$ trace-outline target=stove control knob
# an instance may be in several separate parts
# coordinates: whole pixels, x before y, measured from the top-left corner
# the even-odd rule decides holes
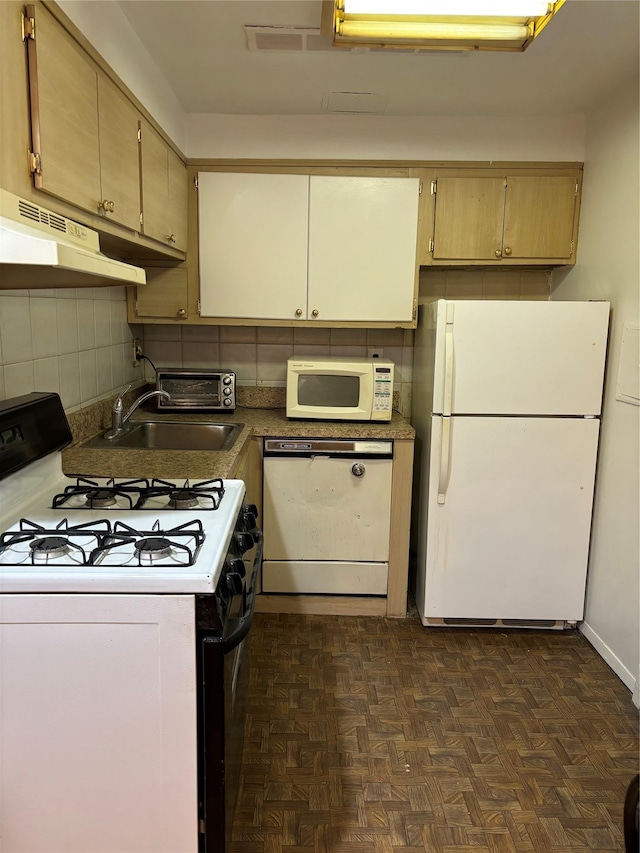
[[[249,533],[235,533],[235,539],[241,553],[244,553],[252,548],[254,544],[253,536]]]
[[[246,530],[251,531],[255,530],[257,518],[255,514],[247,507],[243,513],[243,523]]]
[[[232,402],[230,398],[228,397],[223,400],[224,407],[225,406],[231,406],[232,404]]]
[[[229,569],[230,567],[231,572],[240,575],[240,577],[244,578],[246,574],[246,568],[243,560],[239,558],[235,558],[230,561]]]
[[[242,577],[238,573],[234,572],[229,572],[226,576],[226,580],[227,586],[231,595],[240,595],[243,591],[243,586]]]
[[[244,509],[248,513],[250,513],[257,519],[259,515],[258,509],[256,505],[254,504],[246,504]]]

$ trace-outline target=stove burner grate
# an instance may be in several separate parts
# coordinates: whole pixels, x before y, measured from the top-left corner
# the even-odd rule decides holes
[[[106,554],[110,557],[119,548],[133,545],[133,550],[138,559],[138,565],[143,566],[170,556],[173,565],[190,566],[195,564],[199,550],[205,539],[203,524],[198,518],[167,530],[161,529],[159,520],[154,523],[152,530],[138,530],[121,521],[116,521],[111,534],[105,541],[93,550],[89,557],[89,564],[95,564]]]
[[[116,483],[114,479],[110,479],[105,486],[101,486],[96,482],[79,476],[74,484],[67,486],[62,493],[55,495],[52,502],[52,508],[56,509],[73,504],[72,509],[91,509],[112,507],[117,504],[118,499],[125,502],[127,509],[134,509],[134,501],[139,502],[141,492],[149,488],[149,480],[141,479]],[[85,498],[83,502],[75,503],[81,498]]]
[[[135,542],[134,549],[140,558],[146,558],[153,562],[153,559],[167,556],[171,553],[172,547],[172,543],[168,538],[156,536],[143,538]]]
[[[188,488],[171,491],[169,494],[168,506],[177,510],[195,508],[199,506],[198,494],[194,489]]]
[[[49,562],[58,566],[69,561],[85,565],[90,564],[90,556],[87,551],[108,540],[112,534],[110,521],[104,519],[76,525],[69,525],[68,519],[63,519],[53,528],[47,528],[23,518],[19,521],[18,529],[0,534],[0,555],[17,551],[24,554],[24,547],[28,542],[28,550],[33,566],[38,562]]]

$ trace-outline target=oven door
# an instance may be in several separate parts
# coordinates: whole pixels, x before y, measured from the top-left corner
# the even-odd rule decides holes
[[[240,775],[249,684],[249,645],[247,637],[253,617],[257,582],[262,561],[262,540],[256,544],[251,570],[248,578],[242,615],[227,622],[221,635],[209,636],[204,631],[200,639],[201,671],[201,692],[200,759],[202,771],[200,775],[200,833],[202,853],[224,853],[230,841]]]

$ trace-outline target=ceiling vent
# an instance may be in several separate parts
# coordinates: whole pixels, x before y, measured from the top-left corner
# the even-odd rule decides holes
[[[381,95],[373,93],[353,92],[330,92],[324,94],[322,100],[322,109],[327,112],[338,113],[379,114],[385,113],[386,99]]]
[[[246,25],[244,28],[248,50],[253,51],[326,51],[332,50],[332,42],[330,37],[321,36],[319,28],[288,26],[256,26]]]

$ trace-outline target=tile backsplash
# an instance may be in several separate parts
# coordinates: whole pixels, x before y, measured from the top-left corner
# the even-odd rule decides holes
[[[143,380],[143,370],[132,366],[131,341],[134,337],[142,339],[144,352],[158,367],[186,367],[225,368],[235,371],[240,385],[247,387],[284,387],[287,358],[292,355],[339,355],[365,357],[372,346],[380,350],[395,363],[395,402],[400,413],[410,418],[413,351],[413,331],[400,329],[336,329],[235,326],[154,325],[128,326],[124,287],[102,288],[20,291],[0,291],[0,400],[38,390],[59,392],[66,410],[73,412],[113,395],[127,383]],[[420,277],[420,300],[443,299],[549,299],[549,273],[545,270],[422,269]],[[154,379],[149,365],[144,362],[147,380]]]
[[[127,383],[143,379],[141,368],[133,368],[130,343],[135,335],[127,322],[125,291],[123,287],[0,291],[0,400],[36,391],[59,392],[66,411],[74,411],[112,395]]]

